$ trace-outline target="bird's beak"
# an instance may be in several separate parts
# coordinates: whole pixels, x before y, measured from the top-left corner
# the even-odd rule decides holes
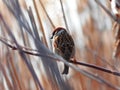
[[[52,39],[53,39],[53,35],[49,38]]]

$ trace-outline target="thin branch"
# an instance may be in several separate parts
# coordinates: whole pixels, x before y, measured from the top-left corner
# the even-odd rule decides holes
[[[33,0],[33,2],[35,9],[36,15],[38,19],[39,25],[40,23],[40,28],[42,32],[43,36],[44,42],[48,48],[48,46],[47,41],[45,37],[45,32],[41,18],[41,17],[38,12],[39,10],[37,7],[37,2],[36,4],[35,0]],[[29,12],[31,11],[30,9]]]
[[[101,57],[97,54],[99,53],[97,53],[93,50],[89,48],[86,48],[87,51],[91,53],[93,53],[93,55],[99,59],[104,63],[116,70],[119,71],[116,67],[113,66],[115,65],[113,65],[108,62],[109,60],[108,58],[107,60],[103,57]]]
[[[29,61],[27,57],[26,56],[17,42],[12,32],[11,33],[12,30],[8,27],[1,14],[0,15],[0,20],[1,20],[3,24],[6,29],[6,30],[10,36],[10,37],[15,43],[18,49],[19,53],[25,62],[25,63],[27,66],[30,72],[33,77],[33,78],[37,83],[40,89],[43,90],[43,88],[34,70],[29,63]]]
[[[80,73],[81,74],[82,74],[90,78],[91,79],[93,79],[99,82],[103,82],[102,83],[115,89],[119,89],[119,88],[113,85],[109,82],[103,78],[99,78],[98,75],[94,74],[92,74],[88,72],[87,71],[77,67],[78,66],[72,65],[74,64],[69,63],[65,60],[59,56],[58,56],[54,54],[52,56],[55,57],[60,60],[64,63]],[[6,29],[9,35],[13,41],[14,41],[17,48],[19,52],[19,53],[25,62],[28,67],[28,68],[33,76],[34,78],[35,74],[35,73],[33,69],[29,63],[29,61],[22,49],[17,42],[15,38],[10,29],[5,22],[2,16],[0,16],[1,21],[3,22],[4,26]],[[51,51],[47,48],[44,46],[42,42],[38,42],[38,39],[37,39],[33,37],[34,41],[35,39],[36,46],[39,50],[40,51],[38,52],[43,51],[43,52],[46,56],[46,53],[49,53],[51,55]],[[27,28],[27,24],[26,26],[25,22],[22,22],[20,21],[22,20],[19,20],[17,19],[19,23],[21,22],[20,26],[24,27],[23,26],[24,24],[25,29],[29,30],[28,29],[30,28]],[[37,80],[38,84],[40,84],[39,79],[38,81],[37,76],[33,79]],[[57,67],[53,67],[52,66],[51,71],[55,69],[53,68],[55,68]],[[50,59],[46,59],[46,61],[49,62],[47,60],[51,60]],[[39,85],[41,88],[42,89],[41,85]],[[58,76],[54,77],[56,78]],[[59,79],[60,78],[56,79],[59,80]],[[52,72],[55,73],[57,72]],[[14,11],[16,11],[15,9]],[[29,31],[28,33],[30,33]],[[43,60],[45,60],[44,58]],[[55,74],[57,75],[59,74]]]
[[[100,4],[100,6],[112,19],[117,22],[120,23],[120,19],[118,18],[112,13],[104,6],[101,4],[99,0],[95,0],[95,1],[99,6]]]
[[[78,62],[78,59],[77,62],[71,61],[70,62],[70,63],[84,66],[88,67],[102,71],[108,73],[118,76],[120,76],[120,73],[118,72],[109,70],[109,69],[98,66],[95,65],[82,62]],[[23,49],[22,50],[24,53],[36,56],[38,56],[46,57],[56,60],[58,59],[50,55],[45,55],[41,54],[36,50],[28,48],[21,46],[19,46]],[[15,46],[6,42],[4,42],[6,41],[0,38],[0,42],[1,41],[6,45],[14,50],[18,50],[19,49]],[[8,41],[8,40],[7,39],[7,41]]]
[[[72,63],[84,66],[88,67],[102,71],[108,73],[118,76],[120,76],[120,73],[118,72],[109,70],[109,69],[98,66],[95,65],[82,62],[78,62],[70,61],[70,63]]]
[[[67,30],[69,33],[69,30],[66,18],[63,5],[62,0],[60,0],[61,7],[63,15],[64,22]]]
[[[49,55],[44,55],[38,52],[38,50],[30,49],[32,48],[24,47],[19,45],[23,52],[27,54],[38,56],[41,56],[51,58],[53,59],[53,57]],[[14,50],[18,50],[18,49],[15,44],[15,43],[10,42],[8,39],[7,39],[0,37],[0,41],[6,45]],[[9,42],[7,42],[8,40]],[[10,43],[11,43],[11,44],[10,45]]]
[[[97,78],[99,81],[100,82],[103,84],[103,83],[109,87],[115,89],[116,90],[120,90],[120,88],[116,86],[115,86],[108,81],[107,81],[97,74],[95,76],[93,73],[87,72],[88,74],[94,78]]]
[[[10,88],[8,89],[14,90],[14,88],[9,79],[6,72],[5,73],[5,68],[3,64],[0,62],[0,71],[3,73],[4,77],[5,78],[7,82],[6,82],[8,87]]]
[[[55,25],[53,23],[46,10],[41,0],[39,0],[40,3],[45,13],[51,24],[54,29],[55,29]]]
[[[20,80],[19,76],[15,67],[15,65],[12,59],[12,57],[8,49],[7,55],[9,59],[10,60],[7,60],[8,65],[9,63],[11,74],[13,75],[14,79],[15,82],[18,88],[20,88],[20,90],[24,89],[23,88],[23,85],[21,84],[24,84],[20,82]]]

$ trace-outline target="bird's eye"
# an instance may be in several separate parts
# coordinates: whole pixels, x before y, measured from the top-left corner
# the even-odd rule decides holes
[[[53,35],[49,38],[52,39],[53,39]]]
[[[119,9],[120,7],[120,5],[119,7],[116,3],[116,8]]]
[[[117,2],[116,4],[116,8],[119,9],[120,9],[120,6]]]

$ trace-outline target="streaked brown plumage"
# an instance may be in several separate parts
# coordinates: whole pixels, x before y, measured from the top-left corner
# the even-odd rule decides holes
[[[53,33],[52,36],[53,42],[53,46],[54,52],[61,56],[66,60],[69,61],[70,59],[70,58],[74,57],[75,51],[75,47],[74,42],[72,38],[64,28],[60,27],[58,28],[56,28]],[[63,74],[68,74],[69,70],[69,68],[65,63],[64,65],[64,69],[62,73]]]

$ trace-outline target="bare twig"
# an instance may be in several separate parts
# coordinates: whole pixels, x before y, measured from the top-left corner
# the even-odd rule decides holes
[[[47,12],[41,0],[39,0],[40,3],[45,13],[51,24],[53,28],[54,30],[55,28],[55,26],[52,21]]]
[[[33,0],[34,5],[36,12],[37,17],[39,22],[41,31],[42,31],[44,42],[46,44],[47,48],[48,46],[45,36],[45,32],[41,18],[41,17],[38,12],[39,10],[37,7],[37,5],[35,1],[36,0]]]
[[[120,73],[118,72],[109,70],[109,69],[98,66],[95,65],[82,62],[78,62],[70,61],[70,63],[72,63],[84,66],[96,69],[97,70],[98,70],[108,73],[118,76],[120,76]]]
[[[32,75],[34,79],[37,83],[40,89],[43,90],[43,88],[36,74],[35,73],[34,69],[30,66],[29,61],[26,56],[23,52],[21,48],[17,42],[9,27],[8,27],[1,14],[0,15],[0,19],[3,23],[3,24],[11,38],[15,43],[19,51],[19,53],[25,62],[28,68],[31,73],[31,75]]]
[[[76,64],[88,67],[102,71],[108,73],[118,76],[120,76],[120,73],[118,72],[109,70],[109,69],[98,66],[95,65],[82,62],[78,62],[80,60],[75,61],[77,62],[72,61],[69,62],[75,64]],[[45,55],[41,54],[36,50],[28,48],[21,46],[19,47],[23,48],[22,51],[27,54],[38,56],[46,57],[51,58],[55,60],[56,60],[58,59],[50,55]],[[6,45],[14,50],[18,50],[19,49],[15,46],[11,44],[9,44],[2,39],[0,37],[0,41],[1,41]],[[8,41],[8,40],[7,39],[7,41]]]
[[[110,87],[116,89],[120,89],[109,82],[104,79],[105,78],[100,78],[98,75],[92,74],[82,69],[77,67],[74,65],[70,63],[69,63],[59,56],[56,55],[52,53],[51,55],[51,53],[49,49],[44,46],[46,45],[42,45],[44,44],[36,38],[34,37],[32,37],[35,42],[36,46],[39,51],[39,52],[43,52],[44,55],[46,55],[46,53],[50,54],[51,56],[52,54],[52,56],[57,58],[63,62],[67,65],[68,65],[75,70],[88,77],[91,79],[93,79],[99,82],[101,82],[106,85]],[[7,25],[2,17],[3,16],[0,16],[1,20],[2,21],[4,25],[3,25],[6,29],[9,35],[13,41],[14,41],[17,48],[19,52],[19,53],[25,62],[31,72],[31,73],[35,79],[41,88],[42,90],[42,88],[37,78],[37,77],[34,77],[35,76],[36,76],[34,70],[33,69],[29,63],[28,61],[29,61],[24,52],[23,51],[23,50],[17,42],[10,29]],[[47,67],[44,68],[47,68],[52,72],[50,75],[52,74],[54,75],[53,78],[55,75],[55,79],[57,79],[56,82],[57,80],[57,84],[60,80],[60,78],[57,78],[57,74],[58,76],[59,74],[60,73],[53,71],[58,67],[56,66],[52,63],[51,62],[52,59],[47,58],[43,58],[42,56],[40,57],[44,59],[41,61],[45,61],[44,65],[45,64],[50,64],[45,66]],[[25,28],[25,31],[27,28],[27,31],[30,29],[25,23],[26,22],[22,22],[19,17],[17,17],[17,14],[16,16],[17,18],[15,19],[17,19],[20,25],[20,26]],[[18,13],[15,11],[18,9],[14,9],[14,12]],[[30,32],[27,33],[30,33],[30,35],[34,35]],[[54,65],[54,67],[49,67],[53,65]],[[62,84],[60,83],[61,87],[62,86],[63,82]],[[15,5],[11,5],[15,8],[17,8],[13,6]],[[22,16],[21,17],[23,20]],[[45,63],[48,62],[50,63]],[[47,73],[47,69],[46,70]],[[50,80],[52,80],[51,78]]]
[[[5,68],[3,64],[0,62],[0,70],[3,74],[7,82],[6,82],[9,88],[9,89],[14,90],[14,88],[9,79],[6,72],[5,73]]]
[[[61,7],[63,15],[64,22],[67,30],[69,33],[69,30],[66,18],[64,10],[63,4],[62,0],[60,0]]]
[[[112,13],[104,6],[101,4],[99,0],[95,0],[95,1],[99,6],[100,4],[100,6],[112,19],[117,22],[120,23],[120,19],[118,18]]]
[[[24,53],[32,55],[45,57],[54,58],[52,56],[48,55],[43,55],[43,54],[38,52],[38,50],[30,49],[32,48],[24,47],[19,45]],[[10,42],[10,40],[0,37],[0,41],[6,45],[14,50],[18,50],[17,46],[14,44],[16,43]]]

